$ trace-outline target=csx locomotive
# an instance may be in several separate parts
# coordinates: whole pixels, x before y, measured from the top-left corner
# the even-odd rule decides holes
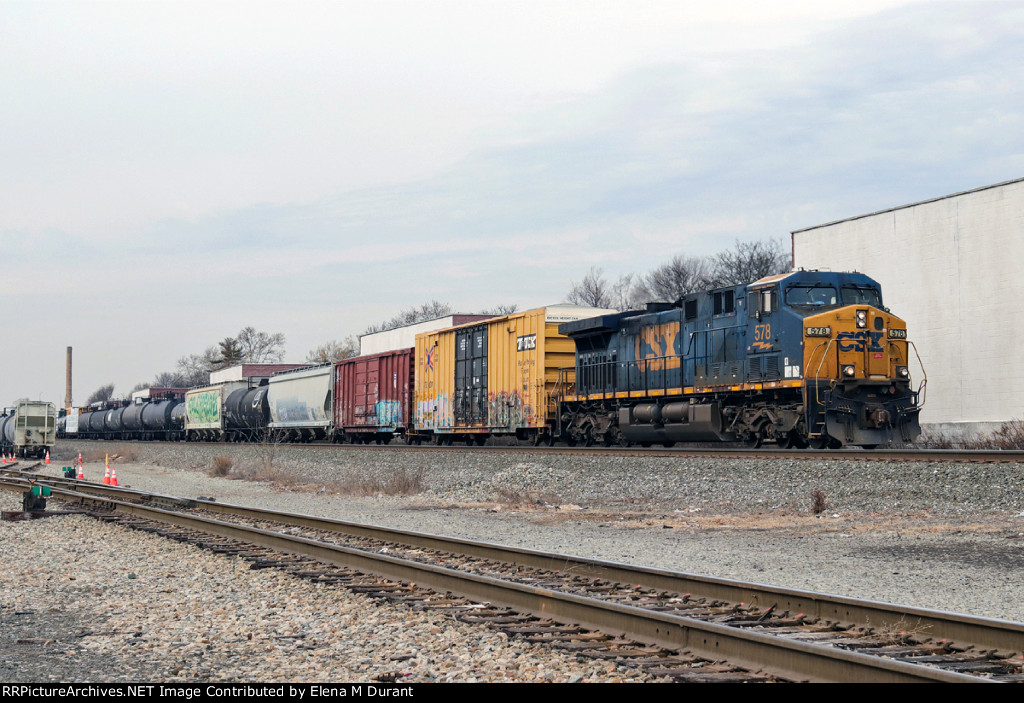
[[[905,322],[884,308],[879,283],[862,274],[802,270],[739,285],[688,295],[675,303],[649,306],[646,311],[612,314],[566,323],[559,328],[577,344],[574,383],[564,382],[556,433],[571,443],[672,444],[678,441],[742,441],[753,447],[770,440],[783,447],[835,448],[846,444],[872,448],[882,443],[913,441],[920,433],[919,418],[925,381],[914,391],[910,376],[910,343]]]

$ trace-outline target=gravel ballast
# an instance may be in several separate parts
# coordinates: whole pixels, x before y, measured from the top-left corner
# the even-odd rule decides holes
[[[671,458],[624,458],[506,452],[412,452],[397,448],[322,448],[109,444],[121,485],[185,497],[209,496],[224,501],[613,560],[1024,622],[1024,470],[1016,464],[948,464],[797,460],[761,461]],[[556,680],[641,679],[636,673],[607,670],[546,649],[530,654],[530,647],[493,632],[465,626],[437,615],[405,612],[395,622],[392,611],[363,598],[282,575],[249,571],[232,560],[74,516],[27,523],[3,523],[1,545],[14,582],[0,597],[0,618],[6,628],[17,620],[62,621],[73,630],[108,628],[132,633],[80,639],[72,655],[56,658],[70,666],[58,680],[370,680],[397,671],[410,680]],[[277,480],[277,485],[207,475],[217,455],[231,457],[231,475],[254,474]],[[48,470],[55,474],[81,450],[94,458],[96,443],[60,445]],[[0,667],[3,681],[54,680],[24,675],[16,663]],[[396,476],[416,490],[409,496],[376,495],[394,488]],[[830,508],[817,517],[810,513],[813,492],[819,491]],[[26,644],[49,656],[68,644],[62,637],[57,644]],[[86,478],[100,479],[103,459],[86,464]],[[199,615],[213,612],[223,622],[214,633]],[[105,644],[114,647],[108,669],[98,668]],[[43,548],[44,558],[24,560],[22,554]],[[310,611],[331,613],[331,618],[309,619]],[[139,594],[143,602],[125,601],[126,594]],[[12,493],[5,507],[18,507]],[[456,655],[456,641],[469,649]]]

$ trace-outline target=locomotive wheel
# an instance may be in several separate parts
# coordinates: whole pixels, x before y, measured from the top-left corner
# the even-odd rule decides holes
[[[759,432],[754,433],[750,433],[742,440],[745,446],[749,448],[756,449],[762,446],[763,440],[763,435]]]
[[[823,434],[823,435],[809,439],[809,443],[812,448],[820,450],[825,449],[838,449],[842,447],[842,442],[839,440],[828,435]]]
[[[803,449],[808,447],[808,441],[795,429],[775,439],[779,449]]]

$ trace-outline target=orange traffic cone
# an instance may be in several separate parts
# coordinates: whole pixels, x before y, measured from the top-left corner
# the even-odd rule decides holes
[[[105,474],[101,484],[109,485],[111,481],[110,472],[110,467],[108,461],[105,467]]]
[[[6,464],[7,462],[7,458],[6,453],[3,453],[2,456],[2,464]]]
[[[48,465],[50,462],[50,455],[48,450],[46,450],[44,463]]]
[[[116,486],[118,485],[116,474],[116,468],[111,467],[111,476],[109,485]]]
[[[78,464],[81,465],[82,463],[82,456],[80,452],[79,452],[77,460]]]
[[[78,465],[78,473],[76,478],[79,480],[83,480],[85,479],[83,470],[83,466],[80,462]]]

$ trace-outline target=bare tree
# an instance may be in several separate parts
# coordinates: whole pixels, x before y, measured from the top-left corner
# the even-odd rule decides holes
[[[587,274],[579,284],[572,280],[570,291],[567,297],[567,301],[572,304],[604,308],[609,308],[612,304],[611,286],[604,277],[601,268],[595,266],[590,268]]]
[[[741,242],[737,240],[734,247],[721,252],[714,257],[711,279],[712,287],[749,283],[764,277],[789,271],[791,266],[791,255],[784,249],[780,240],[769,239],[749,242]]]
[[[668,262],[654,269],[638,280],[634,294],[634,299],[639,299],[644,302],[653,301],[674,302],[688,294],[708,288],[711,275],[712,263],[708,258],[677,255]]]
[[[115,384],[111,383],[100,387],[93,392],[87,399],[86,403],[90,405],[94,403],[108,401],[112,398]]]
[[[210,346],[200,354],[191,354],[180,358],[177,363],[177,372],[180,379],[184,382],[181,387],[188,387],[208,384],[210,372],[217,369],[221,357],[216,346]]]
[[[359,346],[358,341],[355,336],[350,335],[343,340],[345,341],[332,340],[316,347],[308,352],[305,361],[317,364],[337,361],[348,358],[358,356],[359,352]]]
[[[283,333],[270,333],[258,331],[251,326],[246,326],[233,338],[237,342],[240,352],[240,362],[251,363],[278,363],[283,360],[285,353],[285,337]]]
[[[518,305],[514,304],[503,304],[494,306],[488,309],[482,310],[480,314],[491,315],[498,317],[512,314],[518,311]]]
[[[452,305],[434,300],[419,307],[415,307],[404,310],[393,318],[367,327],[363,334],[370,334],[390,330],[428,320],[439,318],[453,313]]]
[[[635,274],[625,274],[620,276],[618,280],[615,284],[611,285],[610,292],[611,303],[610,307],[623,311],[637,308],[642,306],[644,301],[642,296],[638,294],[638,285]]]
[[[186,388],[196,384],[190,383],[188,378],[184,377],[180,372],[162,372],[157,374],[151,387],[182,388]]]

